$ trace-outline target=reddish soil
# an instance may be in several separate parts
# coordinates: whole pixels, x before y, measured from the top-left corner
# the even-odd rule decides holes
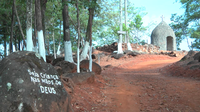
[[[96,82],[90,84],[76,85],[72,94],[71,92],[72,100],[72,107],[75,112],[139,112],[200,112],[200,81],[197,79],[185,77],[172,76],[170,70],[177,71],[175,73],[184,71],[184,69],[178,69],[176,70],[176,66],[173,66],[173,68],[167,67],[180,60],[183,56],[175,57],[171,57],[164,55],[141,55],[134,57],[126,57],[118,60],[111,58],[106,57],[101,59],[100,64],[103,68],[101,75],[96,75]],[[190,75],[200,74],[200,70],[193,69],[194,73]],[[179,72],[178,70],[183,70]]]

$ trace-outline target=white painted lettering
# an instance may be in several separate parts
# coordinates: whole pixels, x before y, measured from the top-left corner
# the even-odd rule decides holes
[[[49,79],[50,79],[50,77],[47,73],[46,78]]]
[[[57,85],[61,85],[61,81],[55,80],[55,84]]]
[[[35,77],[39,77],[39,74],[38,73],[34,71],[35,74],[34,75]]]
[[[49,87],[45,87],[45,93],[48,94],[48,89],[47,88]]]
[[[33,83],[37,82],[40,82],[39,78],[36,78],[31,76],[30,79],[31,77],[31,82],[35,82]]]
[[[45,78],[44,74],[40,73],[40,76],[43,78]]]
[[[48,87],[48,92],[51,93],[52,93],[52,88]]]
[[[41,93],[44,93],[44,87],[42,86],[40,86]]]
[[[49,87],[43,86],[45,87],[41,86],[40,87],[41,93],[48,94],[56,94],[56,92],[54,88],[55,87]]]
[[[54,85],[54,84],[53,80],[43,79],[41,79],[42,83],[50,84]]]

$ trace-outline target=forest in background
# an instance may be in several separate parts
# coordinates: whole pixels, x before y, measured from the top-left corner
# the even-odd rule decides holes
[[[9,1],[0,0],[0,15],[1,13],[0,22],[0,43],[2,46],[0,50],[2,58],[8,55],[7,50],[12,53],[11,47],[7,46],[12,43],[16,50],[26,50],[25,44],[26,42],[26,35],[27,13],[27,0],[7,0]],[[112,43],[117,42],[119,37],[117,31],[119,31],[119,20],[120,16],[119,9],[119,1],[113,0],[105,1],[107,0],[96,0],[96,3],[92,28],[92,32],[93,46],[99,46]],[[63,7],[62,0],[40,0],[40,4],[42,17],[42,25],[45,43],[46,55],[52,54],[54,50],[57,52],[59,44],[62,52],[64,51],[64,45],[63,22],[62,11]],[[199,21],[200,15],[199,0],[181,0],[176,2],[181,2],[185,11],[184,15],[172,14],[171,20],[173,21],[170,25],[175,32],[177,39],[177,47],[183,39],[188,38],[194,38],[195,40],[189,48],[192,49],[200,49],[200,30]],[[141,39],[142,34],[149,28],[143,26],[142,18],[147,14],[143,8],[134,7],[134,4],[131,4],[129,0],[128,1],[127,11],[128,15],[127,20],[128,24],[126,28],[123,23],[123,31],[127,31],[130,38],[130,43],[140,43],[142,44],[146,42]],[[72,50],[74,53],[77,49],[78,36],[77,25],[77,17],[76,0],[67,0],[69,14],[68,18],[69,20],[70,38],[72,45]],[[86,39],[86,35],[89,16],[89,13],[88,9],[90,1],[95,1],[93,0],[80,0],[79,4],[80,34],[82,45],[79,47],[83,47],[84,42]],[[34,46],[38,46],[38,40],[36,27],[35,10],[35,0],[32,0],[32,34],[33,42]],[[124,7],[123,12],[124,14]]]

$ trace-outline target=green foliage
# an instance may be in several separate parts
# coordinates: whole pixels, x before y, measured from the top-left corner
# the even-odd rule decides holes
[[[184,14],[179,16],[176,14],[172,14],[171,19],[173,21],[170,25],[173,29],[175,32],[177,39],[177,46],[179,46],[182,40],[189,37],[194,39],[195,41],[193,42],[191,47],[193,48],[200,49],[199,44],[200,46],[200,41],[199,37],[200,32],[199,28],[200,10],[200,0],[179,0],[179,1],[182,5],[185,10],[185,12]],[[190,46],[189,47],[190,49]]]
[[[98,45],[99,46],[106,44],[110,44],[117,41],[119,36],[118,37],[117,31],[119,31],[119,1],[113,0],[89,0],[91,1],[85,0],[79,1],[80,19],[80,25],[81,37],[85,38],[86,31],[87,27],[89,14],[88,9],[91,8],[95,8],[94,21],[93,19],[92,33],[93,41],[97,41],[93,43],[94,46]],[[45,33],[46,37],[45,41],[46,46],[49,46],[50,53],[53,53],[53,31],[54,35],[56,48],[56,51],[60,42],[61,44],[61,49],[64,49],[63,40],[63,31],[62,23],[63,25],[62,10],[63,6],[62,4],[62,0],[48,0],[46,4],[45,21],[46,31]],[[132,4],[128,0],[128,6],[127,10],[128,16],[127,23],[129,23],[126,28],[124,23],[123,26],[123,31],[127,31],[130,36],[130,42],[136,41],[136,39],[131,37],[135,36],[137,30],[142,32],[145,28],[143,27],[142,18],[145,14],[141,9],[137,8]],[[0,0],[0,14],[2,15],[0,18],[0,44],[3,44],[5,40],[8,45],[9,39],[10,34],[11,22],[12,6],[13,0]],[[70,27],[70,34],[72,45],[73,52],[76,50],[77,39],[77,27],[76,8],[75,3],[76,5],[76,0],[69,0],[65,3],[69,5],[69,15],[71,19],[69,19]],[[24,34],[26,34],[26,0],[16,0],[16,5],[19,16]],[[18,45],[18,43],[22,42],[22,38],[19,30],[17,22],[15,18],[14,31],[14,37],[13,41]],[[34,0],[33,1],[33,8],[32,12],[33,16],[33,32],[34,30],[34,20],[35,16],[34,15],[35,11],[34,6]],[[61,23],[61,28],[59,27]],[[124,21],[124,16],[123,19]],[[60,33],[61,30],[61,35]]]

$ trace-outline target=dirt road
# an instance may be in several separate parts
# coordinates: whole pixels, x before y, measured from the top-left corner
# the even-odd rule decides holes
[[[102,75],[109,85],[104,88],[103,92],[107,98],[104,100],[105,105],[103,110],[102,108],[101,111],[110,112],[169,112],[200,112],[200,81],[192,79],[186,78],[176,77],[170,76],[167,72],[163,72],[163,67],[167,66],[181,59],[179,58],[173,58],[165,56],[154,56],[148,57],[142,56],[144,57],[137,58],[130,60],[113,61],[111,66],[114,66],[103,71]],[[101,64],[107,65],[110,62],[106,62]]]

